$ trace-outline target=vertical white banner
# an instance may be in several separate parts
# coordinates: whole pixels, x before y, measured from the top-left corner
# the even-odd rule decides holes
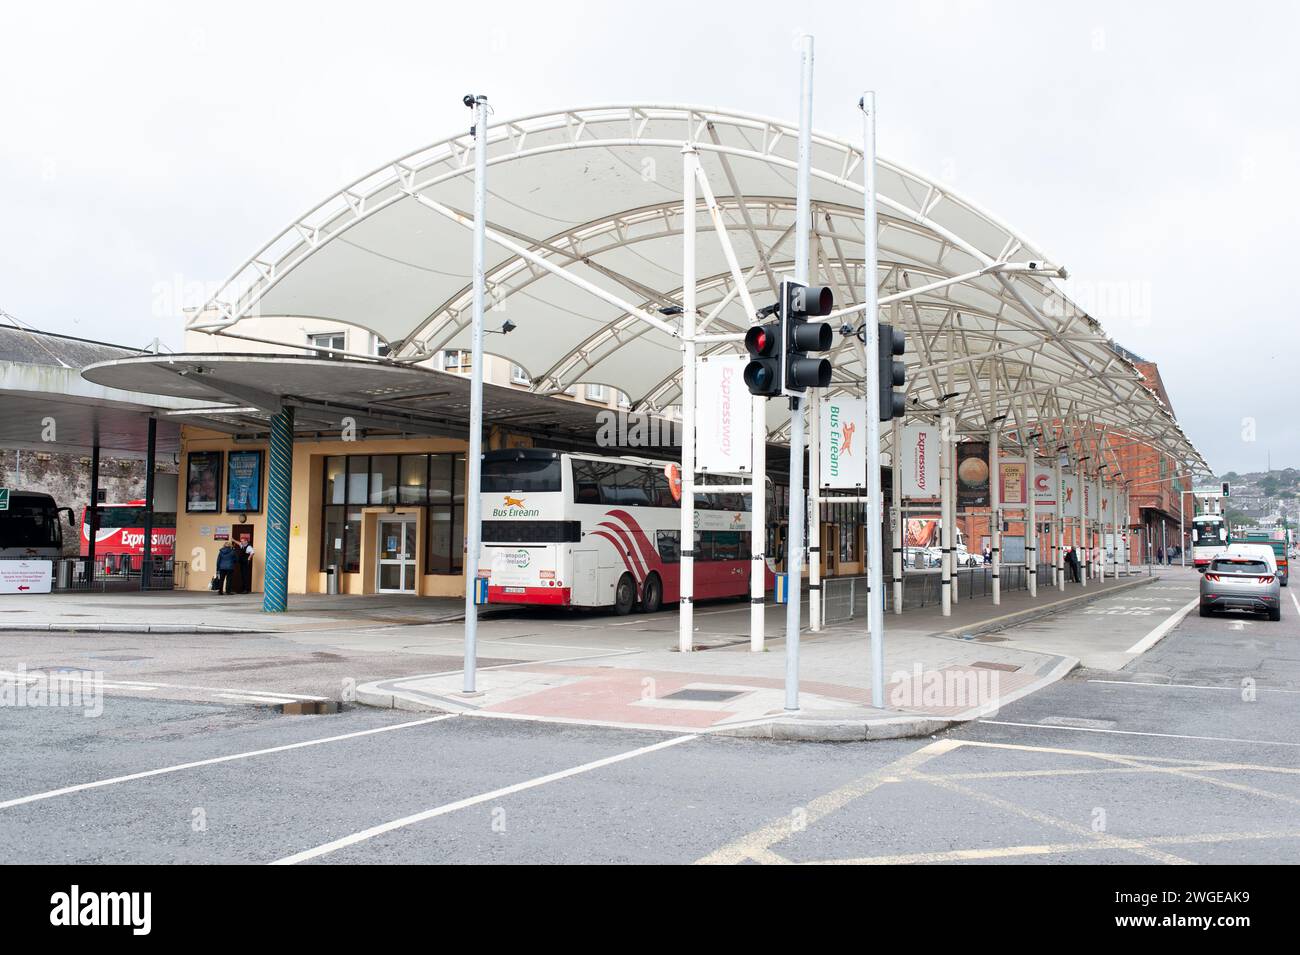
[[[1051,467],[1035,464],[1034,469],[1034,478],[1033,487],[1035,504],[1036,508],[1049,509],[1055,513],[1059,499],[1059,489],[1054,490],[1054,472]]]
[[[902,486],[901,494],[905,499],[932,500],[940,497],[939,475],[940,448],[938,427],[910,425],[902,428],[901,447],[897,464],[901,468]]]
[[[1073,472],[1062,469],[1060,495],[1061,506],[1060,515],[1067,518],[1078,518],[1080,514],[1079,504],[1077,498],[1077,482]]]
[[[820,427],[820,479],[822,488],[849,489],[866,487],[866,457],[863,445],[866,439],[865,399],[823,396],[821,400]]]
[[[696,466],[699,471],[726,473],[752,472],[753,450],[752,444],[753,424],[751,397],[742,380],[743,370],[748,360],[747,356],[734,355],[708,358],[697,362],[696,385]]]

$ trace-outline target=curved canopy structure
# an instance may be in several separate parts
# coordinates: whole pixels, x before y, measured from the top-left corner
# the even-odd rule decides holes
[[[677,307],[682,301],[683,146],[695,147],[706,183],[699,200],[697,257],[699,333],[717,336],[700,353],[739,351],[737,337],[752,321],[744,302],[772,302],[778,282],[793,273],[797,127],[787,122],[708,108],[665,105],[621,105],[568,110],[492,124],[488,134],[488,326],[513,322],[512,334],[488,336],[487,349],[527,369],[535,392],[552,395],[581,382],[604,383],[627,393],[638,410],[659,411],[678,402],[681,353]],[[1065,297],[1051,280],[1064,272],[1037,245],[945,187],[888,161],[877,163],[880,310],[908,333],[908,402],[918,415],[953,413],[964,431],[1000,429],[1017,438],[1071,421],[1152,444],[1196,472],[1209,469],[1173,417],[1095,321]],[[364,327],[391,344],[390,362],[414,362],[470,343],[473,136],[465,133],[396,159],[325,200],[257,251],[189,321],[190,329],[235,334],[246,317],[319,317]],[[852,307],[863,298],[863,154],[853,143],[815,134],[812,161],[811,280],[835,287],[837,304]],[[857,339],[846,336],[834,356],[836,388],[860,391],[863,371]],[[785,410],[772,401],[772,437],[779,438]]]

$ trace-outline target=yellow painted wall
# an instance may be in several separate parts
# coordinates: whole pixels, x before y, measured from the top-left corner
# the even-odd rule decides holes
[[[288,583],[289,593],[325,593],[328,581],[320,564],[322,525],[323,469],[327,456],[355,454],[400,454],[466,452],[467,441],[456,438],[423,437],[419,438],[366,438],[363,442],[332,439],[294,442]],[[266,460],[263,465],[262,514],[248,514],[245,522],[237,512],[186,514],[184,507],[185,481],[188,451],[268,450],[266,443],[236,441],[228,435],[185,425],[181,437],[182,457],[177,522],[177,559],[191,562],[186,589],[205,590],[214,573],[220,542],[213,541],[212,528],[244,522],[253,525],[257,555],[254,561],[253,590],[261,591],[266,539]],[[375,592],[375,539],[378,518],[391,512],[387,505],[362,507],[361,572],[342,576],[340,592],[354,594]],[[464,596],[464,576],[424,574],[424,508],[398,505],[395,512],[417,514],[417,594],[425,596]],[[492,428],[487,437],[487,448],[528,446],[530,439]],[[210,528],[207,536],[200,533],[203,527]],[[224,505],[225,487],[219,497]]]

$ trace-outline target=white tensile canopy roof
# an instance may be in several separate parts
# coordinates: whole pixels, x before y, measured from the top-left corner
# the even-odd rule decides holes
[[[702,107],[623,105],[569,110],[492,124],[488,136],[488,228],[514,247],[487,241],[488,329],[513,322],[512,334],[487,336],[486,349],[526,369],[538,394],[557,394],[580,382],[603,383],[627,393],[635,410],[659,411],[678,402],[681,355],[679,316],[660,312],[682,302],[683,144],[694,144],[748,290],[759,305],[772,302],[780,278],[793,276],[797,127],[780,121]],[[959,428],[976,433],[994,427],[1016,437],[1067,422],[1152,444],[1196,472],[1209,469],[1171,414],[1095,321],[1063,296],[1051,279],[1063,273],[1042,249],[947,188],[882,159],[877,164],[879,273],[882,316],[907,332],[908,404],[918,416],[955,413]],[[470,347],[473,137],[470,131],[389,162],[318,205],[255,253],[189,321],[189,328],[236,334],[247,317],[312,317],[361,326],[391,343],[390,361],[420,361],[445,348]],[[864,276],[862,156],[859,145],[814,134],[812,164],[812,282],[835,287],[837,307],[861,302]],[[712,223],[705,194],[699,198],[697,257],[700,333],[740,333],[752,323]],[[856,340],[845,336],[834,357],[836,389],[860,393],[864,373]],[[640,313],[621,307],[547,270],[539,259],[640,308]],[[780,441],[786,417],[784,402],[769,402],[771,438]],[[701,355],[743,350],[737,341],[701,346]]]

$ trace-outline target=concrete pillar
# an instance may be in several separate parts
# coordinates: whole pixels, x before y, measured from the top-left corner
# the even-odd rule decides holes
[[[154,497],[155,487],[157,419],[151,416],[148,420],[147,435],[146,470],[144,517],[140,587],[141,591],[150,589],[153,576],[153,562],[152,543],[154,520]],[[218,487],[218,495],[222,491]]]
[[[285,406],[271,418],[268,472],[266,547],[264,566],[263,612],[271,613],[285,612],[287,608],[289,535],[293,464],[294,408]],[[473,580],[472,571],[466,579]]]

